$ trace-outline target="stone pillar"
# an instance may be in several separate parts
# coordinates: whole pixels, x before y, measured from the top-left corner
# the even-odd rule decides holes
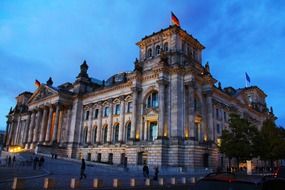
[[[139,88],[135,87],[134,87],[131,89],[133,93],[133,103],[132,118],[131,123],[132,121],[131,130],[131,134],[130,138],[133,140],[137,139],[136,138],[136,134],[137,118],[137,103]]]
[[[119,142],[123,142],[124,141],[123,137],[124,137],[123,133],[124,135],[125,122],[124,124],[125,116],[125,103],[124,98],[125,97],[121,96],[121,103],[120,108],[121,106],[120,111],[120,118],[119,133]]]
[[[165,109],[165,87],[166,81],[162,79],[161,79],[157,81],[159,85],[159,107],[158,130],[158,138],[162,138],[164,135],[164,131],[166,134],[167,129],[164,129],[165,125],[164,127],[165,121],[164,123]]]
[[[40,136],[39,141],[41,144],[44,140],[45,134],[46,129],[45,131],[46,127],[47,115],[47,108],[44,107],[43,110],[43,115],[41,125]]]
[[[28,118],[26,122],[26,128],[24,133],[23,142],[23,143],[27,143],[28,141],[29,127],[30,122],[31,118],[31,114],[29,111],[28,116]]]
[[[52,142],[58,143],[57,142],[58,129],[59,119],[60,110],[60,106],[58,103],[56,107],[56,112],[54,125],[53,130]]]
[[[147,141],[148,139],[148,122],[145,118],[144,123],[144,140]]]
[[[38,111],[35,125],[34,130],[33,139],[33,143],[34,143],[38,142],[39,138],[39,133],[38,135],[41,124],[41,122],[42,110],[38,109]]]
[[[98,145],[101,141],[102,126],[102,108],[103,110],[102,105],[99,105],[98,116],[98,123],[97,130],[96,143],[98,143]]]
[[[29,143],[33,142],[32,141],[33,132],[34,128],[35,120],[35,115],[36,113],[34,109],[32,112],[30,126],[29,127],[28,142]]]
[[[70,106],[68,106],[67,115],[66,130],[66,137],[64,138],[67,143],[68,141],[68,140],[70,133],[70,127],[71,117],[72,107]]]
[[[19,138],[20,134],[19,136],[21,130],[20,129],[21,124],[20,126],[21,122],[21,116],[18,116],[17,120],[18,118],[17,122],[16,129],[14,137],[14,143],[15,145],[18,144]]]
[[[52,105],[50,105],[49,109],[49,113],[47,127],[45,138],[45,142],[48,142],[46,143],[50,142],[50,132],[52,123],[53,109]]]
[[[208,94],[207,99],[207,118],[208,124],[207,122],[208,129],[204,135],[207,135],[208,140],[214,140],[213,131],[213,114],[211,113],[213,113],[212,109],[213,111],[212,99],[211,94]]]
[[[92,105],[89,109],[89,113],[88,126],[87,140],[87,144],[91,144],[91,139],[92,125],[92,120],[93,114],[92,110],[93,112]]]
[[[111,101],[110,102],[109,110],[108,122],[107,141],[109,143],[113,142],[112,141],[112,133],[113,129],[112,131],[113,128],[112,123],[113,125],[112,121],[113,107],[113,105]]]

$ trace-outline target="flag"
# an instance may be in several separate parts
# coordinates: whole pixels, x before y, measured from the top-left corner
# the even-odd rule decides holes
[[[171,21],[173,25],[180,26],[180,24],[179,20],[172,11],[171,13]]]
[[[249,75],[245,72],[246,79],[248,83],[250,83],[250,79]]]
[[[35,85],[38,89],[41,85],[41,84],[36,78],[35,83]]]

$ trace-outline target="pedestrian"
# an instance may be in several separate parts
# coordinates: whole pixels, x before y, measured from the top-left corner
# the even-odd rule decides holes
[[[33,162],[33,169],[36,170],[38,162],[39,162],[39,158],[36,156],[35,155]]]
[[[12,160],[10,155],[8,158],[8,167],[11,167],[11,160]]]
[[[43,156],[41,156],[41,158],[39,160],[39,168],[41,168],[43,166],[44,162],[45,161]]]
[[[147,165],[145,164],[147,163],[144,163],[143,170],[143,176],[146,178],[144,179],[149,178],[149,169]]]
[[[86,164],[85,163],[85,159],[82,159],[81,167],[80,174],[80,179],[84,178],[82,177],[86,178],[87,177],[85,173]]]
[[[158,176],[159,170],[157,165],[154,169],[155,170],[153,180],[157,181],[158,180]]]
[[[16,158],[14,154],[13,156],[12,163],[12,167],[15,167]]]

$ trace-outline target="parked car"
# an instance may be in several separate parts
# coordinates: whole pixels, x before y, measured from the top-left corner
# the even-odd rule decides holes
[[[197,190],[262,190],[262,184],[263,182],[262,177],[258,176],[236,176],[235,174],[231,173],[212,173],[197,182],[194,189]]]

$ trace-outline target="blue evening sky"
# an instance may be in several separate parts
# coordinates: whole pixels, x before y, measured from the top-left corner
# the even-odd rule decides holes
[[[11,106],[15,106],[15,96],[24,91],[36,91],[34,84],[35,79],[45,83],[51,75],[56,86],[66,82],[73,82],[79,71],[80,64],[86,59],[89,66],[89,75],[102,80],[118,72],[133,70],[133,62],[138,55],[138,47],[134,44],[145,36],[167,27],[170,23],[170,12],[173,11],[180,20],[181,27],[200,41],[206,48],[203,54],[203,64],[209,60],[212,74],[217,80],[221,81],[223,87],[230,86],[237,88],[245,87],[245,71],[250,75],[252,85],[257,85],[268,95],[267,100],[268,106],[273,106],[274,112],[278,118],[277,124],[285,126],[285,39],[285,1],[253,0],[224,1],[212,0],[205,1],[189,0],[165,0],[161,1],[155,0],[136,0],[130,1],[116,0],[82,0],[78,1],[64,0],[29,0],[25,1],[19,0],[0,0],[0,130],[4,130],[6,125],[6,116]]]

